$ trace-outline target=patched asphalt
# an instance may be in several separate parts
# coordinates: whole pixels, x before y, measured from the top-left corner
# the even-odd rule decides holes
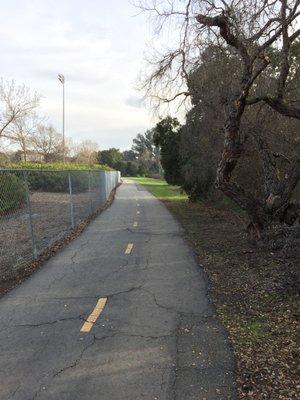
[[[234,367],[233,356],[224,329],[215,317],[214,310],[208,298],[206,278],[192,251],[185,241],[182,229],[162,203],[140,186],[131,181],[125,181],[118,189],[112,206],[95,219],[81,235],[51,259],[29,279],[0,300],[0,400],[7,400],[78,400],[215,400],[236,399],[234,380]],[[79,332],[82,326],[94,308],[99,298],[107,297],[107,304],[89,333]],[[134,244],[130,254],[124,254],[129,243]],[[134,221],[138,221],[138,227],[133,226]]]

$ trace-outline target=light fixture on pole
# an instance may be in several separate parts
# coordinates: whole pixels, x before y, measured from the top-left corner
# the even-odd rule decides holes
[[[65,78],[63,74],[58,74],[58,78],[61,83],[62,83],[63,89],[63,102],[62,119],[62,128],[63,146],[63,162],[65,162]]]

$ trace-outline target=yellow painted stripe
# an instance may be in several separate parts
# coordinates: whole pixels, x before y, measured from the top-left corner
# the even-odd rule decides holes
[[[97,303],[91,314],[89,316],[86,321],[82,326],[80,330],[82,332],[90,332],[91,328],[92,330],[93,325],[96,321],[99,316],[103,310],[107,301],[107,298],[100,298]]]
[[[134,227],[137,227],[138,226],[138,222],[135,221],[133,224]]]
[[[125,249],[125,254],[130,254],[131,253],[133,248],[133,244],[131,243],[130,242],[127,246],[126,251]]]

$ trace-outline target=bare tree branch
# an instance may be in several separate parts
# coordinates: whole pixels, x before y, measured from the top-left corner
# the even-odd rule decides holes
[[[0,81],[0,138],[4,134],[5,130],[9,127],[9,125],[18,120],[33,112],[33,110],[37,107],[39,103],[40,97],[37,93],[31,94],[28,88],[24,86],[16,86],[15,81],[5,82],[2,78]]]

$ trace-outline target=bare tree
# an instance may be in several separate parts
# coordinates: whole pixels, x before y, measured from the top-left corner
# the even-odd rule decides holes
[[[27,155],[28,151],[33,147],[33,138],[37,133],[38,126],[42,124],[42,118],[35,114],[28,114],[20,118],[17,119],[8,126],[5,135],[6,138],[10,140],[10,142],[18,144],[22,152],[25,163],[27,160]]]
[[[44,161],[49,162],[62,159],[63,154],[62,135],[59,134],[52,125],[39,124],[35,132],[31,136],[31,142],[33,147],[36,152],[44,157]]]
[[[1,140],[0,143],[0,163],[3,164],[9,163],[12,159],[13,155],[13,153],[10,148],[10,144],[8,140]]]
[[[223,151],[217,172],[216,186],[248,213],[253,233],[260,238],[272,224],[295,219],[297,214],[298,206],[291,204],[291,196],[300,176],[300,158],[291,159],[290,165],[283,177],[278,177],[274,165],[274,156],[257,131],[255,133],[265,173],[265,191],[264,198],[260,199],[236,183],[232,177],[235,169],[244,154],[247,137],[241,130],[241,123],[246,107],[263,102],[281,114],[291,118],[300,119],[300,108],[296,106],[295,100],[289,90],[290,82],[294,79],[295,72],[290,63],[291,48],[299,36],[300,30],[296,28],[296,20],[299,15],[300,0],[228,0],[191,0],[181,1],[173,0],[158,1],[143,1],[138,6],[144,11],[149,11],[157,20],[156,30],[160,33],[166,25],[176,39],[175,47],[170,50],[170,43],[166,52],[158,52],[149,60],[150,72],[145,83],[145,88],[148,94],[153,95],[161,101],[168,102],[183,96],[189,96],[187,83],[191,72],[199,66],[201,52],[209,45],[221,46],[226,52],[229,47],[239,62],[239,68],[231,73],[236,87],[227,105],[223,129],[224,135]],[[260,93],[260,80],[264,74],[271,74],[275,84],[265,93]],[[271,57],[275,50],[280,61],[276,65],[272,64]],[[290,218],[291,209],[295,213],[294,218]]]
[[[99,145],[96,143],[90,140],[84,140],[77,146],[76,146],[74,159],[76,162],[89,164],[93,164],[97,162],[97,154],[99,150]]]
[[[12,123],[16,123],[23,118],[29,115],[39,104],[40,97],[37,93],[31,94],[29,89],[26,86],[22,85],[17,86],[14,81],[8,82],[1,79],[0,82],[0,138],[5,135],[9,127]]]

